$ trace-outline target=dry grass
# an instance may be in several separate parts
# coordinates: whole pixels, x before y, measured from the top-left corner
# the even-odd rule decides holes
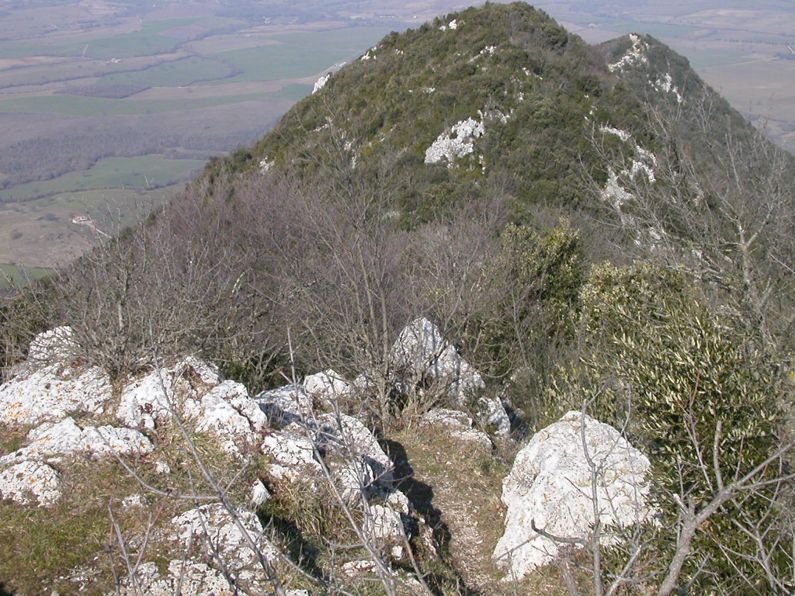
[[[441,545],[445,560],[457,577],[458,584],[445,593],[454,594],[546,594],[567,594],[557,568],[541,569],[519,585],[502,582],[504,574],[492,564],[491,555],[504,529],[504,509],[501,502],[502,481],[509,472],[514,449],[504,446],[496,453],[488,453],[482,448],[464,445],[436,431],[408,429],[393,436],[392,440],[404,448],[408,467],[404,465],[402,471],[410,473],[410,478],[402,479],[403,488],[423,507],[426,518],[434,528],[436,539]]]
[[[156,450],[143,458],[125,461],[143,482],[166,494],[158,494],[147,489],[116,460],[98,462],[82,457],[67,457],[54,466],[61,472],[62,497],[56,505],[48,509],[20,506],[7,501],[0,502],[0,593],[36,594],[55,590],[61,593],[74,593],[79,587],[90,593],[114,592],[114,572],[126,576],[126,567],[121,558],[121,548],[112,528],[111,509],[123,536],[124,546],[132,557],[137,557],[148,531],[150,537],[141,561],[153,561],[165,567],[167,560],[183,556],[174,545],[164,539],[169,519],[202,503],[176,496],[194,494],[213,495],[212,491],[178,433],[171,429],[159,432],[155,440]],[[224,485],[230,483],[229,495],[233,503],[248,507],[249,490],[258,473],[255,465],[245,467],[220,453],[211,437],[199,435],[194,437],[196,448],[208,469]],[[3,435],[2,452],[21,446],[23,434]],[[146,507],[124,507],[121,500],[136,493],[144,498]],[[156,461],[166,462],[172,470],[168,475],[155,473]]]

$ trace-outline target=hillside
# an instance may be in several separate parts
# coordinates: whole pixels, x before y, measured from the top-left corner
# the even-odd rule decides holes
[[[0,553],[0,592],[36,593],[44,589],[98,593],[442,594],[751,592],[788,593],[793,587],[791,474],[795,287],[794,159],[765,140],[689,68],[688,61],[651,37],[633,34],[593,48],[526,3],[467,9],[387,37],[352,63],[319,79],[314,93],[294,106],[271,132],[249,148],[213,160],[197,180],[148,218],[0,306],[3,381],[0,392],[0,540],[15,546]]]

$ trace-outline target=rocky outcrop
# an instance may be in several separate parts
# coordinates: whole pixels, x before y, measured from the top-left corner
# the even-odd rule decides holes
[[[261,556],[268,564],[278,560],[279,552],[266,537],[261,523],[256,515],[252,512],[237,508],[231,512],[220,503],[214,503],[190,510],[172,519],[171,526],[175,529],[177,541],[186,549],[197,548],[203,556],[220,564],[229,572],[238,577],[246,571],[252,573],[261,568]]]
[[[291,384],[280,388],[263,392],[257,395],[253,399],[266,414],[272,426],[281,427],[296,422],[300,422],[311,419],[314,415],[312,399],[302,385]]]
[[[257,395],[257,400],[279,430],[268,432],[262,442],[261,450],[268,458],[266,474],[275,487],[277,496],[280,489],[295,490],[316,490],[324,482],[331,480],[337,493],[346,505],[363,511],[363,530],[373,542],[397,559],[402,558],[407,534],[406,526],[412,512],[408,499],[393,487],[393,462],[383,450],[372,432],[357,418],[338,412],[318,414],[314,412],[309,394],[302,386],[291,385]],[[311,390],[327,386],[324,381],[331,376],[327,370],[323,375],[323,382],[315,385],[310,381],[309,386]]]
[[[31,426],[46,421],[58,421],[68,415],[77,413],[100,414],[112,397],[112,388],[107,375],[99,368],[87,365],[74,358],[76,351],[70,327],[59,327],[35,337],[30,346],[28,360],[13,371],[9,380],[0,387],[0,424],[15,427]]]
[[[472,418],[461,411],[441,408],[436,408],[427,412],[420,420],[420,427],[433,428],[462,443],[477,446],[490,451],[493,445],[487,434],[474,428]]]
[[[208,391],[221,383],[222,379],[216,367],[189,356],[170,368],[159,368],[142,377],[131,380],[123,389],[119,406],[116,413],[118,419],[128,427],[153,430],[158,426],[170,422],[174,414],[185,415],[195,414],[199,407],[200,400]]]
[[[510,435],[511,429],[511,422],[507,412],[499,398],[493,398],[482,397],[478,399],[475,407],[480,424],[494,434],[500,437],[506,437]]]
[[[71,418],[67,418],[57,423],[45,423],[29,432],[27,436],[28,444],[14,452],[0,458],[0,467],[21,462],[26,460],[56,463],[66,456],[81,453],[96,458],[114,456],[142,455],[151,452],[154,447],[150,440],[136,430],[109,426],[92,427],[88,426],[82,428]]]
[[[22,505],[27,505],[35,502],[39,506],[46,507],[55,503],[60,497],[60,474],[49,465],[34,461],[23,461],[0,472],[0,499],[7,499]]]
[[[303,386],[305,391],[312,399],[316,403],[326,410],[336,410],[339,400],[348,398],[352,396],[354,392],[354,387],[349,383],[338,373],[332,369],[327,370],[308,376],[304,379]]]
[[[280,431],[268,433],[264,439],[261,446],[262,453],[268,457],[267,474],[271,480],[278,484],[284,482],[290,485],[305,484],[312,485],[317,478],[322,474],[322,468],[315,455],[315,446],[310,432],[296,422]]]
[[[493,553],[495,564],[509,572],[509,578],[520,579],[537,567],[553,561],[559,552],[560,544],[535,530],[538,529],[552,536],[588,540],[595,520],[594,501],[597,507],[602,528],[601,541],[607,545],[616,539],[610,528],[628,526],[649,519],[652,512],[647,502],[649,461],[643,454],[633,447],[613,428],[579,412],[571,411],[558,422],[538,432],[517,455],[511,471],[503,483],[502,500],[507,509],[504,533]],[[595,500],[591,488],[593,477],[596,481]]]
[[[49,464],[56,465],[68,456],[85,455],[95,459],[147,454],[153,450],[153,444],[142,434],[132,429],[107,426],[78,426],[72,418],[67,418],[57,423],[45,423],[27,433],[25,446],[0,458],[0,498],[9,499],[23,505],[31,504],[33,498],[39,506],[50,506],[61,497],[60,474]]]
[[[397,376],[399,382],[408,390],[421,386],[428,386],[444,390],[456,406],[464,405],[469,397],[481,392],[485,389],[485,385],[479,373],[465,360],[460,356],[454,346],[447,342],[436,325],[424,318],[419,318],[408,325],[401,331],[390,352],[390,366]]]
[[[256,401],[250,398],[247,389],[240,383],[223,379],[215,366],[192,357],[187,357],[171,368],[160,368],[140,378],[132,380],[123,390],[116,415],[123,423],[134,428],[149,430],[171,423],[175,415],[189,423],[195,431],[208,433],[216,437],[222,449],[229,454],[239,454],[251,448],[255,448],[269,420]]]
[[[231,454],[240,454],[244,449],[255,447],[268,423],[267,417],[256,402],[249,397],[247,389],[242,384],[231,381],[224,381],[202,397],[200,410],[194,418],[197,431],[212,434],[217,438],[222,449]]]
[[[138,566],[133,577],[127,577],[122,580],[120,594],[130,596],[144,594],[148,596],[171,596],[178,593],[187,594],[211,594],[215,596],[231,596],[239,591],[225,579],[222,573],[210,567],[203,563],[180,560],[171,560],[165,573],[160,572],[156,563],[152,562],[143,563]]]
[[[404,393],[421,392],[426,394],[436,392],[447,396],[454,407],[464,409],[471,407],[480,426],[501,437],[509,437],[511,430],[510,419],[500,399],[485,396],[485,384],[479,372],[460,355],[454,346],[445,340],[438,327],[425,318],[418,318],[401,331],[390,352],[390,366],[396,378],[397,389]]]

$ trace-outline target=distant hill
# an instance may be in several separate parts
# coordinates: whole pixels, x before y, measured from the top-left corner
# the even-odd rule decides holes
[[[249,147],[211,161],[196,181],[142,223],[100,242],[79,260],[0,304],[0,362],[12,432],[0,444],[15,466],[7,494],[23,495],[24,474],[43,473],[49,483],[60,471],[15,460],[51,440],[17,423],[83,408],[82,371],[103,376],[91,413],[138,429],[149,451],[169,447],[175,475],[195,492],[195,478],[212,479],[210,496],[285,547],[276,569],[263,565],[250,580],[282,574],[291,587],[413,595],[423,580],[434,594],[540,593],[562,591],[743,593],[791,593],[791,439],[795,350],[795,213],[792,156],[770,143],[694,73],[686,59],[649,36],[634,34],[591,47],[538,9],[517,2],[467,9],[386,38],[352,62],[318,79],[313,94],[292,107],[273,131]],[[160,482],[161,460],[139,454],[148,480],[133,484],[127,466],[70,492],[62,513],[33,518],[13,503],[0,503],[27,533],[23,547],[0,559],[0,582],[20,568],[9,587],[37,592],[40,572],[67,582],[65,568],[97,568],[93,545],[58,549],[70,562],[45,556],[53,527],[72,529],[74,503],[98,483],[89,530],[106,545],[107,505],[120,477],[182,512],[181,490]],[[142,535],[142,516],[112,518],[115,533],[144,549],[165,523],[152,515]],[[330,493],[281,483],[310,468],[324,473]],[[100,431],[83,418],[59,423],[86,459],[83,436]],[[223,444],[240,459],[219,459],[208,434],[246,439]],[[162,590],[182,582],[173,549],[155,559],[172,562]],[[640,523],[631,495],[652,499],[651,523]],[[362,525],[391,540],[406,530],[412,539],[371,546]],[[485,456],[473,456],[443,434],[479,443]],[[536,568],[538,536],[554,547],[540,559],[560,563]],[[219,566],[231,587],[238,585],[218,553],[200,564]],[[339,455],[366,445],[367,468]],[[97,571],[97,585],[120,586],[110,567]],[[609,509],[628,521],[622,533],[602,514]],[[73,381],[63,407],[57,394],[63,376]],[[609,463],[631,445],[635,464]],[[560,435],[562,450],[532,447]],[[31,374],[30,390],[16,387],[19,374]],[[166,568],[146,563],[153,582]],[[175,434],[160,422],[183,418]],[[567,518],[586,520],[577,527],[554,524]],[[597,443],[588,439],[586,429],[601,428]],[[555,513],[527,516],[557,502]],[[211,458],[198,475],[190,466]],[[599,549],[598,530],[612,545]],[[225,521],[219,535],[233,536]]]

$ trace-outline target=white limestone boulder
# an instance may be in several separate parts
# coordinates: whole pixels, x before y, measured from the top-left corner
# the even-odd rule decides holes
[[[196,430],[214,435],[218,438],[222,449],[229,454],[238,455],[244,450],[256,446],[263,431],[267,427],[268,419],[256,402],[249,397],[247,389],[242,384],[231,381],[223,381],[201,398],[201,409],[196,418]]]
[[[125,424],[134,428],[152,430],[171,423],[174,415],[178,415],[196,431],[210,434],[218,440],[219,445],[227,454],[240,455],[259,444],[260,437],[268,423],[268,418],[256,402],[251,399],[245,386],[236,382],[222,379],[221,374],[215,366],[188,356],[172,368],[161,368],[131,381],[123,390],[116,416]]]
[[[478,419],[481,426],[488,429],[499,437],[506,437],[510,436],[511,428],[511,422],[507,412],[500,399],[481,397],[477,402],[476,407]]]
[[[184,415],[196,414],[199,409],[199,402],[204,395],[222,382],[221,375],[215,366],[192,357],[187,357],[172,367],[157,369],[143,376],[132,380],[123,389],[119,406],[117,410],[117,418],[125,425],[134,428],[153,430],[158,426],[170,422],[174,412]]]
[[[196,548],[216,566],[221,566],[234,575],[244,572],[254,573],[261,572],[260,555],[268,562],[275,562],[280,554],[264,533],[264,529],[255,513],[239,508],[235,509],[233,516],[220,502],[192,509],[172,519],[171,524],[176,533],[174,537],[183,548]],[[257,550],[251,548],[252,543]]]
[[[81,413],[93,415],[102,413],[106,404],[112,397],[112,388],[108,377],[100,368],[86,365],[77,358],[78,350],[71,327],[62,326],[37,335],[31,342],[27,361],[14,369],[10,379],[0,387],[0,425],[15,427],[35,425],[45,421],[57,421],[70,414]]]
[[[60,485],[60,476],[56,470],[44,463],[33,461],[23,461],[0,472],[0,499],[7,499],[21,505],[28,505],[34,503],[41,507],[48,507],[55,503],[61,496]]]
[[[559,421],[538,432],[517,455],[511,471],[504,481],[502,500],[507,509],[504,533],[493,553],[495,564],[509,572],[507,579],[522,578],[537,567],[553,561],[559,552],[559,544],[535,531],[532,525],[554,536],[588,540],[595,520],[591,487],[592,476],[596,475],[597,483],[596,498],[604,543],[609,544],[616,539],[610,528],[625,527],[649,519],[653,512],[647,503],[649,460],[639,451],[633,447],[612,427],[573,410]],[[596,469],[590,466],[583,447],[583,442]]]
[[[307,394],[317,403],[326,409],[333,410],[340,399],[344,399],[349,397],[353,394],[354,390],[353,386],[349,383],[338,373],[332,369],[327,370],[308,376],[304,379],[303,386]]]
[[[442,408],[435,408],[426,412],[420,420],[420,428],[427,428],[431,427],[444,433],[453,439],[462,443],[479,447],[488,450],[492,450],[492,444],[487,434],[474,428],[472,418],[460,411]]]
[[[381,484],[391,484],[393,480],[393,463],[387,454],[383,451],[373,433],[359,420],[351,416],[331,413],[321,416],[318,420],[320,432],[320,441],[326,451],[336,453],[342,460],[361,462],[370,468],[373,480]]]
[[[71,418],[67,418],[57,423],[45,423],[30,431],[27,436],[27,445],[0,458],[0,468],[26,461],[57,463],[67,456],[75,454],[84,454],[96,459],[115,456],[130,456],[150,453],[155,448],[150,440],[139,432],[132,429],[107,426],[94,427],[88,426],[82,428]]]
[[[363,530],[377,546],[385,550],[394,547],[402,547],[407,539],[401,514],[390,507],[383,505],[370,505],[367,509],[367,513],[364,517]],[[399,559],[402,555],[402,550],[393,554],[394,558]]]
[[[298,424],[294,423],[279,431],[268,433],[263,440],[261,447],[262,453],[268,457],[267,475],[277,483],[298,484],[312,484],[322,473],[322,468],[315,456],[316,452],[315,444],[311,434]]]
[[[303,386],[296,384],[291,384],[280,388],[263,392],[257,395],[253,399],[266,414],[271,425],[278,428],[297,422],[310,421],[313,415],[312,399]]]
[[[143,563],[137,566],[134,578],[128,577],[121,579],[119,593],[125,596],[137,596],[141,594],[148,596],[172,596],[177,593],[186,594],[206,594],[216,596],[232,596],[240,591],[228,582],[222,573],[201,562],[178,560],[170,560],[167,571],[161,574],[156,563],[152,562]]]
[[[437,326],[425,318],[418,318],[402,330],[392,347],[389,362],[400,383],[405,386],[430,385],[435,386],[446,392],[456,405],[464,405],[468,397],[476,395],[484,390],[485,384],[481,376],[458,352],[455,348],[445,340]]]

